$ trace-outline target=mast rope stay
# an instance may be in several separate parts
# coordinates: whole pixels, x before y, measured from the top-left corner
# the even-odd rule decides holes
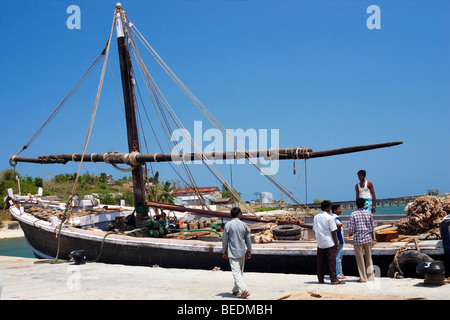
[[[101,59],[105,54],[108,44],[107,42],[104,49],[87,70],[80,79],[66,96],[60,103],[57,107],[46,120],[38,129],[26,143],[19,152],[17,152],[16,156],[29,147],[44,130],[48,125],[55,117],[62,108],[73,95],[96,66]],[[15,166],[16,164],[10,161],[11,166]]]
[[[157,114],[167,143],[173,150],[174,146],[169,136],[171,136],[173,132],[166,114],[162,105],[164,105],[166,110],[168,110],[170,116],[179,129],[180,127],[174,116],[174,113],[170,111],[167,101],[161,92],[150,74],[143,61],[134,40],[133,33],[127,28],[126,34],[129,38],[129,42],[131,45],[130,50],[133,54],[137,63],[138,68],[143,79],[148,93],[150,97],[156,113]],[[187,185],[194,190],[203,206],[210,209],[203,196],[198,190],[194,177],[192,173],[184,162],[181,162],[181,166],[190,182],[188,184],[182,177],[180,172],[171,166],[177,174],[183,181]],[[144,105],[143,107],[148,121],[153,130],[153,128]],[[162,151],[163,151],[156,134],[153,132]],[[143,105],[142,96],[141,98],[139,89],[138,91]],[[126,27],[127,25],[125,19],[123,22]],[[184,136],[187,140],[192,141],[188,137]],[[176,146],[178,151],[180,151],[178,146]],[[142,134],[144,135],[144,130],[142,130]],[[138,115],[141,120],[139,111]]]
[[[111,40],[115,23],[115,19],[116,9],[114,13],[114,17],[110,33],[106,47],[105,60],[104,62],[95,100],[89,127],[86,138],[83,150],[83,158],[84,158],[92,130],[97,109],[101,91],[102,89],[105,71],[108,59]],[[83,162],[82,158],[81,160],[75,181],[73,186],[72,193],[66,205],[66,209],[65,210],[58,229],[57,238],[58,238],[57,245],[57,252],[54,261],[58,260],[60,248],[60,236],[62,227],[66,220],[69,220],[71,215],[69,212],[69,216],[66,216],[68,211],[71,206],[76,190]]]
[[[221,133],[224,137],[234,145],[237,150],[236,152],[243,155],[250,160],[249,162],[255,166],[268,180],[289,197],[293,201],[300,205],[302,205],[309,210],[308,206],[295,196],[294,193],[281,183],[277,178],[272,175],[260,164],[259,160],[251,155],[247,155],[244,148],[234,139],[230,140],[231,139],[222,125],[218,121],[189,90],[181,81],[151,46],[134,24],[132,27],[137,32],[138,38],[157,61],[164,70],[169,76],[179,87],[191,101],[204,115]],[[173,113],[172,109],[168,109],[169,113]]]
[[[168,134],[163,124],[161,117],[162,116],[166,125],[170,132],[174,132],[171,128],[162,106],[163,105],[178,128],[183,129],[181,132],[183,136],[191,145],[199,156],[201,156],[203,162],[215,177],[222,182],[238,201],[249,211],[254,214],[254,210],[245,203],[235,191],[230,188],[228,183],[212,165],[207,158],[204,157],[192,137],[186,135],[186,130],[181,122],[157,86],[147,69],[140,55],[131,32],[126,32],[130,37],[130,42],[134,50],[132,50],[139,67],[141,74],[144,73],[146,81],[145,82],[147,86],[147,91],[149,91],[148,85],[151,87],[152,94],[149,93],[163,128],[166,139],[169,145],[173,146],[173,145],[168,136]],[[193,177],[186,165],[182,160],[181,163],[191,181],[193,181]],[[199,196],[204,205],[208,207],[201,194],[196,190],[195,183],[193,188]],[[174,146],[180,151],[178,145]]]

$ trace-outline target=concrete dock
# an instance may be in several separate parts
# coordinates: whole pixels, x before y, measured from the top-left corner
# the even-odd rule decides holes
[[[231,272],[218,270],[169,269],[157,267],[146,267],[91,263],[76,265],[72,262],[49,264],[37,259],[0,256],[1,296],[1,300],[220,300],[224,301],[229,300],[242,301],[231,294],[233,279]],[[251,294],[247,300],[298,299],[321,300],[329,299],[360,300],[413,299],[450,300],[450,283],[439,286],[424,285],[423,280],[410,278],[404,279],[378,278],[373,281],[365,283],[357,283],[357,277],[348,277],[345,284],[332,286],[327,278],[325,284],[318,284],[316,275],[261,273],[245,272],[244,278]]]
[[[54,264],[37,259],[5,256],[0,256],[0,300],[180,300],[200,300],[238,302],[242,301],[231,294],[233,279],[231,271],[211,270],[174,269],[155,267],[146,267],[92,263],[76,265],[72,262],[66,262]],[[324,284],[318,284],[316,275],[244,272],[244,279],[251,294],[247,301],[286,299],[303,300],[376,300],[407,299],[450,300],[450,284],[438,286],[423,285],[423,279],[394,279],[382,277],[366,283],[357,282],[358,278],[349,276],[344,285],[331,285],[328,278]],[[21,229],[4,229],[0,230],[0,239],[5,238],[24,237]]]

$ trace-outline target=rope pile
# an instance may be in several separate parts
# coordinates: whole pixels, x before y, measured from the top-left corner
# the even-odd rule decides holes
[[[424,196],[415,199],[413,202],[408,204],[405,209],[407,212],[407,218],[399,220],[398,229],[399,233],[410,235],[430,232],[440,234],[440,222],[445,216],[450,214],[450,197],[442,198],[434,196]]]
[[[34,206],[27,209],[26,210],[27,213],[31,214],[37,218],[45,221],[50,222],[50,217],[56,217],[60,220],[62,219],[64,212],[60,210],[47,208],[48,209],[46,209],[42,207]]]
[[[251,234],[251,236],[255,243],[269,243],[278,238],[274,234],[273,229],[280,225],[299,225],[305,223],[305,217],[303,216],[296,215],[285,213],[278,218],[274,223],[266,223],[263,230],[259,232]],[[256,226],[254,228],[259,228],[262,226]],[[256,229],[250,228],[254,230]]]
[[[285,213],[278,218],[277,221],[278,224],[304,224],[305,222],[305,218],[304,216],[296,215]]]
[[[57,217],[61,221],[64,217],[65,211],[53,208],[47,208],[38,206],[34,206],[26,209],[25,211],[39,219],[44,220],[50,223],[50,217]],[[73,212],[70,209],[70,215],[74,217],[78,217],[95,214],[100,213],[111,212],[114,210],[110,210],[101,208],[95,208],[92,210],[84,210],[80,208],[77,212]]]
[[[251,234],[252,239],[253,237],[254,242],[258,244],[261,243],[269,243],[273,241],[274,240],[274,236],[272,231],[276,224],[273,224],[271,227],[261,232],[255,234]]]

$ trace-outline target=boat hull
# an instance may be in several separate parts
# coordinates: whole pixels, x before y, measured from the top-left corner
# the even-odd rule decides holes
[[[224,270],[230,270],[228,262],[222,258],[222,247],[220,238],[213,238],[201,240],[184,240],[161,238],[139,238],[116,234],[109,234],[105,237],[106,233],[70,227],[62,228],[58,241],[58,227],[47,222],[35,218],[27,214],[18,214],[18,210],[11,210],[13,216],[18,220],[30,247],[38,257],[52,259],[58,255],[58,259],[69,260],[69,253],[75,250],[85,250],[86,261],[96,261],[105,263],[144,266],[157,266],[167,268],[185,268],[210,270],[217,268]],[[252,258],[246,262],[245,270],[249,272],[261,272],[311,274],[316,274],[316,257],[317,247],[315,241],[276,241],[266,244],[253,244]],[[376,275],[386,276],[389,266],[392,262],[400,244],[378,244],[373,247],[373,259]],[[357,276],[358,272],[352,244],[346,244],[344,249],[343,268],[345,274]],[[450,268],[450,259],[439,246],[430,242],[422,251],[434,259],[443,261],[446,267],[448,275]]]

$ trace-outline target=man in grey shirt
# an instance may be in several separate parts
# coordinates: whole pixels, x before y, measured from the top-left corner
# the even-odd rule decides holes
[[[245,262],[245,258],[250,259],[252,246],[251,244],[250,231],[246,223],[240,220],[242,213],[240,208],[234,207],[231,211],[232,220],[225,225],[222,239],[223,251],[223,259],[229,259],[229,261],[234,280],[233,294],[242,298],[246,298],[250,295],[243,278],[243,274]]]

